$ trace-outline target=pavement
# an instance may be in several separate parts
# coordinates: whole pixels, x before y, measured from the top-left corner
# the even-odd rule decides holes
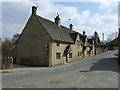
[[[109,51],[105,53],[98,55],[94,57],[89,58],[85,60],[73,62],[68,64],[55,66],[53,67],[30,67],[18,68],[14,68],[13,73],[3,74],[2,77],[2,87],[5,88],[118,88],[118,76],[120,68],[117,61],[117,50],[113,50],[115,51]],[[16,72],[18,73],[15,73]]]

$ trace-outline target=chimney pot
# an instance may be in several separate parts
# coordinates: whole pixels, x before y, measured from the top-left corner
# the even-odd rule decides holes
[[[58,25],[60,25],[60,19],[58,14],[55,19],[55,23]]]
[[[71,24],[70,23],[69,27],[72,31],[73,29],[73,25]]]
[[[36,16],[37,7],[33,6],[32,7],[32,14],[35,14]]]
[[[83,31],[83,35],[85,35],[85,31]]]

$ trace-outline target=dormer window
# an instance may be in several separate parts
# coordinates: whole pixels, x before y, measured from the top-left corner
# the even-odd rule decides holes
[[[58,41],[57,40],[56,46],[60,47],[58,46],[60,46],[60,42]]]

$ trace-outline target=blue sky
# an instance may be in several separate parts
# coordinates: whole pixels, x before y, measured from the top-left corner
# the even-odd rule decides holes
[[[49,2],[43,2],[37,1],[38,5],[37,14],[41,16],[51,20],[52,21],[54,21],[55,16],[59,13],[61,20],[61,25],[63,25],[67,27],[72,23],[73,25],[74,30],[75,30],[81,33],[84,31],[86,31],[86,33],[89,37],[89,35],[93,35],[94,31],[97,31],[99,35],[99,36],[102,40],[102,33],[105,33],[105,39],[107,39],[107,37],[110,33],[115,32],[117,31],[118,25],[118,3],[116,2],[110,2],[106,1],[98,2],[53,2],[47,1]],[[16,33],[21,33],[25,25],[31,14],[31,7],[36,4],[34,4],[33,1],[22,2],[19,0],[19,2],[2,2],[2,21],[1,19],[2,27],[2,37],[3,39],[7,37],[8,38],[12,38],[12,36]],[[69,18],[70,20],[70,21],[68,20]]]
[[[100,4],[97,2],[54,2],[60,4],[67,6],[76,7],[77,8],[79,13],[84,10],[88,9],[93,12],[90,14],[96,14],[94,13],[99,12],[99,8],[98,7]]]

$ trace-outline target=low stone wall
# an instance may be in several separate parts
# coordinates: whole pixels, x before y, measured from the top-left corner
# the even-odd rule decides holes
[[[118,47],[108,47],[108,50],[114,50],[118,49]]]
[[[39,60],[31,59],[20,59],[20,64],[25,65],[33,66],[37,66],[37,61]]]
[[[95,49],[96,55],[99,54],[100,54],[107,51],[107,48],[101,47],[97,47],[95,48],[96,50]]]
[[[2,60],[2,64],[0,68],[1,69],[11,69],[13,65],[13,57],[4,57]]]

